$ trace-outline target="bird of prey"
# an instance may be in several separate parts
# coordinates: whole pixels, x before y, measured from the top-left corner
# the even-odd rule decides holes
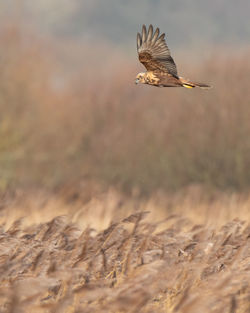
[[[164,33],[160,35],[160,31],[159,28],[156,28],[155,33],[151,24],[148,29],[148,32],[145,25],[143,25],[141,35],[139,32],[137,35],[137,48],[139,60],[145,67],[148,71],[141,73],[139,73],[136,78],[136,84],[139,83],[147,84],[159,87],[183,87],[190,88],[199,87],[205,89],[211,88],[206,84],[194,82],[191,81],[182,77],[178,76],[176,64],[170,54],[170,51],[166,43]]]

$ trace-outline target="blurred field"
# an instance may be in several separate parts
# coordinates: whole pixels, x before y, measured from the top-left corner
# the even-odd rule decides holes
[[[249,188],[250,180],[249,162],[250,158],[250,130],[249,81],[250,75],[249,48],[232,52],[227,47],[215,49],[214,54],[201,62],[196,54],[190,54],[188,62],[185,56],[175,53],[181,75],[210,83],[215,87],[208,92],[199,90],[160,89],[134,85],[134,76],[143,69],[138,62],[136,54],[132,57],[102,43],[101,52],[105,57],[100,58],[100,44],[89,47],[72,42],[53,42],[48,38],[41,38],[28,29],[11,26],[1,29],[0,40],[1,47],[0,98],[1,117],[0,124],[0,165],[2,169],[0,181],[3,190],[9,185],[57,187],[68,181],[86,180],[91,179],[129,192],[135,188],[146,194],[158,189],[173,190],[192,184],[201,184],[208,187],[231,190],[243,190]]]
[[[7,229],[17,220],[22,220],[22,225],[28,227],[34,224],[45,223],[50,221],[57,216],[66,216],[71,222],[76,223],[80,228],[93,227],[99,231],[109,227],[111,223],[117,222],[131,214],[142,211],[150,211],[153,221],[159,221],[175,214],[188,219],[195,224],[201,224],[218,229],[223,225],[235,219],[239,219],[249,223],[250,221],[250,194],[236,193],[227,194],[220,192],[207,193],[206,190],[197,186],[192,186],[174,193],[170,193],[156,192],[147,197],[142,198],[141,196],[135,193],[129,197],[126,193],[119,192],[115,189],[111,188],[104,190],[100,186],[83,183],[77,186],[73,185],[69,185],[55,191],[38,190],[34,189],[9,191],[1,195],[0,223]]]
[[[187,58],[187,53],[175,53],[180,75],[213,84],[211,91],[175,89],[160,89],[134,85],[134,76],[143,69],[138,63],[136,55],[132,56],[104,42],[93,43],[90,47],[67,39],[57,40],[39,35],[28,27],[8,24],[0,29],[0,226],[0,311],[13,313],[30,312],[189,312],[247,313],[250,309],[250,228],[250,198],[249,194],[250,180],[250,96],[249,85],[250,73],[249,48],[234,50],[230,47],[214,47],[214,55],[202,56],[193,51]]]

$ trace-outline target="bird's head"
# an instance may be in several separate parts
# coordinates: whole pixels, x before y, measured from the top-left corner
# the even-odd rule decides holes
[[[136,77],[135,82],[136,84],[141,83],[146,83],[145,78],[145,73],[141,72],[143,73],[139,73]]]

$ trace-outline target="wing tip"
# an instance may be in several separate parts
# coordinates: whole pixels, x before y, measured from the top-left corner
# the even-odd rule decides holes
[[[138,31],[137,36],[137,51],[139,49],[142,43],[142,38],[140,33]]]
[[[147,37],[147,31],[146,26],[147,25],[143,24],[142,29],[142,42],[145,42]]]
[[[165,35],[166,37],[165,33],[162,33],[157,40],[158,41],[164,41],[165,39]]]
[[[156,41],[160,38],[162,39],[166,38],[165,37],[165,33],[161,34],[161,35],[160,34],[160,29],[161,28],[157,27],[154,32],[154,29],[153,24],[149,24],[148,30],[146,24],[144,24],[142,25],[141,38],[143,38],[143,40],[145,36],[145,41],[147,39],[148,35],[148,34],[152,33],[151,40]],[[161,36],[160,37],[159,36],[159,35]]]
[[[214,87],[210,85],[205,85],[207,86],[202,86],[199,88],[206,90],[212,89]]]
[[[207,90],[213,88],[213,86],[203,83],[197,83],[197,86],[201,88],[202,89]]]

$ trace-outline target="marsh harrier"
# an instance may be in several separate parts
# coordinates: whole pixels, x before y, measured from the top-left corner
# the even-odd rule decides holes
[[[164,33],[160,35],[160,31],[157,27],[154,33],[152,24],[148,27],[148,32],[145,25],[143,25],[141,35],[139,32],[137,35],[137,48],[139,60],[145,67],[148,71],[141,73],[139,73],[136,78],[136,83],[140,83],[147,84],[160,87],[183,87],[190,88],[199,87],[205,89],[211,88],[206,84],[194,82],[191,81],[178,76],[176,64],[170,54],[170,51],[166,43]]]

